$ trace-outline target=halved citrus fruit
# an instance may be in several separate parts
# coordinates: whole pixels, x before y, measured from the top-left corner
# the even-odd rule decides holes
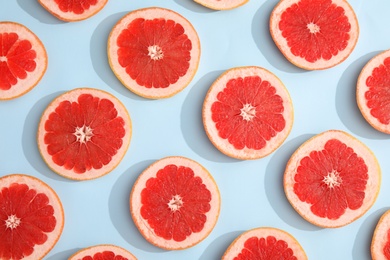
[[[247,3],[250,0],[194,0],[195,2],[211,9],[218,10],[228,10],[236,8],[241,6]]]
[[[108,39],[108,55],[109,63],[114,73],[124,86],[133,92],[144,97],[154,99],[170,97],[185,88],[190,82],[194,76],[197,70],[200,58],[200,42],[197,33],[191,23],[181,15],[171,10],[156,7],[152,7],[133,11],[124,16],[113,28]]]
[[[104,91],[90,88],[80,88],[65,93],[54,99],[44,112],[39,123],[38,134],[38,142],[39,150],[44,160],[53,171],[65,177],[76,180],[85,180],[97,178],[113,170],[120,163],[128,148],[131,137],[131,119],[124,105],[114,96]]]
[[[2,227],[0,229],[0,259],[31,259],[29,260],[42,259],[52,249],[57,242],[62,232],[64,224],[64,211],[60,199],[52,188],[37,178],[21,174],[11,174],[0,178],[0,222]]]
[[[82,249],[77,252],[71,256],[68,260],[134,260],[138,259],[135,256],[125,249],[118,246],[108,244],[104,244],[102,245],[98,245]]]
[[[239,260],[258,260],[263,259],[300,260],[304,260],[308,259],[303,249],[297,240],[291,235],[283,230],[267,227],[263,227],[257,228],[245,232],[235,239],[228,248],[222,257],[222,260],[228,260],[232,259]]]
[[[284,177],[284,188],[287,198],[296,211],[306,220],[317,226],[333,228],[346,225],[362,216],[375,203],[380,187],[380,167],[373,153],[362,143],[351,135],[339,130],[329,130],[313,137],[300,146],[291,157],[287,164]]]
[[[195,161],[182,157],[166,157],[150,165],[138,178],[132,189],[130,197],[130,211],[135,224],[147,241],[154,245],[164,249],[173,250],[184,249],[195,245],[207,237],[214,227],[218,219],[220,208],[220,196],[218,188],[213,178],[205,168]]]
[[[346,0],[281,0],[276,6],[272,12],[270,18],[270,33],[275,43],[285,57],[292,63],[299,67],[309,70],[318,70],[332,67],[344,61],[352,52],[357,42],[359,34],[359,30],[358,21],[352,8]]]
[[[366,64],[362,70],[358,78],[356,94],[358,106],[363,116],[370,125],[379,131],[390,134],[390,56],[390,49],[377,55]]]
[[[39,3],[49,12],[56,17],[61,20],[70,22],[74,21],[78,21],[86,19],[94,15],[100,11],[106,4],[109,0],[38,0]]]
[[[389,260],[390,258],[390,209],[383,214],[378,222],[373,235],[371,245],[371,255],[373,260]]]
[[[35,34],[26,27],[24,25],[13,22],[0,22],[0,100],[12,99],[21,96],[36,86],[43,76],[46,71],[47,65],[47,54],[44,45]]]
[[[203,123],[207,134],[213,145],[223,153],[231,157],[241,159],[256,159],[261,158],[269,154],[279,147],[287,137],[293,125],[293,108],[291,99],[287,90],[283,84],[274,74],[260,67],[251,66],[234,68],[226,71],[212,84],[205,98],[203,106]]]

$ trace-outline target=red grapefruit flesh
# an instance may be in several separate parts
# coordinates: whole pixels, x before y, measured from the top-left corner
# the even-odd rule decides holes
[[[318,70],[332,67],[344,61],[352,52],[357,42],[359,34],[359,28],[356,16],[352,8],[346,0],[282,0],[276,6],[272,12],[270,18],[270,33],[275,43],[285,57],[292,63],[299,67],[309,70]]]
[[[218,10],[228,10],[236,8],[241,6],[247,3],[250,0],[194,0],[195,2],[211,9]]]
[[[241,159],[256,159],[261,158],[269,154],[279,147],[287,137],[292,127],[293,121],[293,106],[288,92],[281,81],[272,73],[262,68],[253,66],[251,67],[242,67],[230,69],[221,75],[211,86],[206,96],[203,106],[203,123],[207,134],[213,145],[223,153],[231,157]]]
[[[80,88],[65,93],[54,99],[44,112],[41,118],[38,130],[38,144],[40,152],[44,160],[53,171],[65,177],[76,180],[85,180],[97,178],[111,171],[118,165],[128,148],[131,137],[131,122],[130,117],[126,109],[120,101],[112,95],[104,91],[90,88]]]
[[[42,259],[54,246],[57,242],[62,232],[64,223],[64,214],[61,202],[54,190],[37,178],[19,174],[12,174],[0,178],[0,221],[1,225],[0,234],[0,259],[11,259],[16,260],[20,259],[31,260]]]
[[[172,250],[184,249],[195,245],[207,237],[214,227],[218,219],[220,208],[220,196],[218,188],[214,180],[207,170],[195,161],[182,157],[167,157],[156,162],[149,166],[138,178],[132,189],[130,197],[130,209],[132,217],[141,234],[152,244],[161,248]]]
[[[345,132],[337,130],[329,130],[313,137],[300,146],[291,157],[287,164],[284,177],[284,190],[289,201],[296,211],[306,220],[317,226],[333,228],[346,225],[357,219],[369,210],[375,201],[380,188],[380,167],[373,153],[363,144],[355,138]]]
[[[114,73],[124,86],[133,92],[141,96],[152,99],[167,98],[177,93],[186,87],[190,82],[194,76],[197,70],[200,58],[200,44],[198,36],[191,23],[182,16],[177,13],[170,10],[156,7],[136,10],[125,15],[113,28],[108,40],[108,55],[109,63]]]
[[[110,245],[108,244],[106,245],[98,245],[86,248],[81,250],[77,252],[68,259],[69,260],[134,260],[138,259],[135,256],[125,249],[114,245]]]
[[[379,131],[390,134],[390,56],[390,49],[377,55],[368,62],[362,70],[358,78],[356,95],[358,106],[363,116],[370,125]]]
[[[390,258],[390,209],[383,214],[378,222],[373,234],[371,246],[371,255],[373,260],[389,260]]]
[[[296,239],[286,232],[275,228],[264,227],[262,228],[256,228],[245,232],[236,238],[228,248],[222,258],[222,260],[228,260],[232,259],[237,260],[266,260],[270,259],[289,260],[307,260],[307,257],[303,249]]]
[[[56,17],[61,20],[70,22],[74,21],[78,21],[86,19],[94,15],[100,11],[106,4],[109,0],[38,0],[39,3],[49,12]]]
[[[21,96],[36,86],[43,76],[47,67],[47,54],[43,44],[35,34],[26,27],[24,25],[12,22],[0,22],[0,100],[12,99]]]

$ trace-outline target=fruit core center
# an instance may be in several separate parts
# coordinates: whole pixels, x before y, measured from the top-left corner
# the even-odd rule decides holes
[[[162,48],[161,47],[157,45],[152,45],[154,46],[149,46],[148,49],[148,56],[150,56],[152,60],[158,60],[162,59],[164,55],[163,54]]]
[[[328,175],[324,177],[323,181],[329,188],[333,188],[339,186],[341,183],[342,182],[341,177],[340,177],[338,172],[334,171],[328,173]]]
[[[307,28],[309,29],[310,33],[315,34],[319,32],[320,31],[320,27],[316,24],[312,22],[311,21],[308,25],[307,23]]]
[[[74,134],[76,137],[78,142],[82,143],[86,143],[87,142],[92,138],[93,134],[92,128],[88,127],[90,126],[85,126],[80,127],[76,127]]]
[[[171,210],[172,211],[176,211],[180,209],[183,205],[183,203],[182,199],[180,195],[174,195],[170,201],[168,202],[168,206]]]
[[[7,61],[7,57],[5,56],[0,56],[0,62],[6,62]]]
[[[246,104],[241,108],[240,112],[241,110],[240,116],[242,116],[244,120],[249,121],[253,119],[254,116],[255,118],[256,112],[256,108],[250,104]]]
[[[18,227],[21,221],[20,218],[19,218],[15,215],[10,215],[5,222],[6,228],[14,229],[14,228]]]

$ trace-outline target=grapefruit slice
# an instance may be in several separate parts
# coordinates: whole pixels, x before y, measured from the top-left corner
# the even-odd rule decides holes
[[[70,22],[74,21],[78,21],[86,19],[94,15],[100,11],[106,4],[109,0],[38,0],[39,3],[49,12],[56,17],[61,20]]]
[[[131,137],[131,122],[130,117],[126,109],[120,101],[112,95],[104,91],[90,88],[80,88],[65,93],[53,100],[46,109],[43,114],[40,121],[38,131],[38,142],[39,150],[46,164],[56,173],[70,179],[79,180],[88,180],[103,176],[114,169],[119,163],[127,151]]]
[[[207,134],[210,140],[218,150],[231,157],[241,159],[256,159],[261,158],[269,154],[279,147],[287,137],[292,127],[293,121],[293,106],[288,92],[281,81],[272,73],[262,68],[252,66],[250,67],[239,67],[228,70],[219,77],[211,86],[205,98],[203,106],[203,123]]]
[[[345,132],[337,130],[329,130],[313,137],[300,146],[291,157],[287,164],[284,177],[284,188],[287,198],[296,211],[306,220],[317,226],[333,228],[344,226],[359,218],[374,204],[380,188],[380,167],[373,153],[363,144],[355,138]]]
[[[134,260],[138,259],[135,256],[125,249],[117,246],[108,244],[103,244],[105,245],[98,245],[82,249],[77,252],[71,256],[68,260],[123,260]]]
[[[182,16],[175,12],[167,9],[152,7],[133,11],[124,16],[113,28],[108,39],[108,57],[110,66],[117,77],[128,89],[137,94],[146,98],[156,99],[169,97],[177,93],[186,87],[190,82],[194,76],[197,70],[200,58],[200,43],[197,33],[191,23]]]
[[[164,249],[175,250],[188,248],[198,243],[207,237],[214,227],[218,219],[220,208],[220,196],[218,188],[214,180],[207,170],[195,161],[182,157],[166,157],[150,165],[138,178],[132,189],[130,197],[130,211],[135,224],[141,233],[147,241],[156,246]]]
[[[371,246],[371,255],[373,260],[386,260],[390,259],[390,209],[383,214],[378,222],[373,234]]]
[[[236,8],[241,6],[247,3],[250,0],[194,0],[195,2],[211,9],[218,10],[228,10]]]
[[[53,189],[37,178],[21,174],[11,174],[0,178],[0,222],[2,227],[0,230],[0,259],[30,259],[28,260],[42,259],[54,246],[57,242],[62,232],[64,223],[64,214],[62,205],[59,198]]]
[[[344,61],[352,52],[357,42],[359,34],[359,28],[356,16],[352,8],[346,0],[281,0],[275,7],[270,16],[270,33],[276,45],[285,57],[292,63],[297,66],[307,70],[318,70],[332,67]]]
[[[231,259],[240,260],[276,259],[284,260],[306,260],[308,259],[303,249],[296,239],[288,233],[279,229],[267,227],[263,227],[261,228],[256,228],[245,232],[236,238],[228,248],[224,254],[221,260],[229,260]]]
[[[368,62],[362,70],[358,78],[356,94],[358,106],[363,116],[372,127],[384,133],[390,134],[390,83],[390,49],[377,55]]]
[[[35,34],[26,27],[24,25],[12,22],[0,22],[0,100],[6,100],[18,97],[26,93],[36,86],[43,76],[46,71],[47,65],[47,54],[43,44]]]

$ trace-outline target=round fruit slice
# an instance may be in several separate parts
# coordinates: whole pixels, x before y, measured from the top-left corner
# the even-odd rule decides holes
[[[149,166],[138,178],[132,189],[130,197],[130,209],[132,217],[141,234],[152,244],[161,248],[172,250],[184,249],[195,245],[207,237],[214,227],[218,219],[220,208],[220,196],[218,188],[212,177],[206,169],[196,162],[183,157],[167,157],[156,162]]]
[[[36,35],[27,28],[24,25],[12,22],[0,22],[0,100],[12,99],[21,96],[36,86],[43,76],[47,67],[47,54],[43,44]]]
[[[284,190],[289,201],[296,211],[306,220],[317,226],[333,228],[346,225],[362,216],[374,204],[380,188],[380,167],[374,155],[364,144],[345,132],[337,130],[329,130],[313,137],[300,146],[291,157],[287,164],[284,177]]]
[[[287,137],[292,127],[293,121],[293,106],[288,92],[281,81],[272,73],[262,68],[253,66],[251,67],[242,67],[230,69],[221,75],[211,86],[206,96],[203,106],[203,123],[207,134],[213,145],[223,153],[234,158],[243,159],[256,159],[261,158],[269,154],[279,147]]]
[[[291,260],[295,259],[300,260],[304,260],[308,259],[303,249],[296,239],[286,232],[275,228],[263,227],[265,228],[257,228],[245,232],[236,238],[228,248],[222,258],[222,260],[228,260],[232,259],[239,260],[274,259],[287,260]]]
[[[42,115],[38,130],[38,144],[41,155],[49,167],[55,172],[65,177],[76,180],[86,180],[96,178],[108,173],[117,166],[127,151],[131,137],[131,122],[130,117],[126,109],[120,101],[112,95],[106,92],[100,90],[88,88],[81,88],[73,90],[61,95],[52,101]]]
[[[194,0],[195,2],[211,9],[218,10],[228,10],[236,8],[241,6],[247,3],[250,0]]]
[[[197,70],[200,58],[200,44],[198,36],[195,30],[189,21],[177,13],[170,10],[155,7],[155,8],[140,9],[129,13],[122,18],[113,28],[108,39],[108,55],[109,63],[114,73],[124,86],[138,95],[148,98],[154,99],[170,97],[185,88],[190,82],[194,76]]]
[[[105,260],[136,260],[137,258],[129,252],[126,250],[120,247],[114,245],[110,245],[108,244],[106,245],[98,245],[86,248],[81,250],[77,252],[68,259],[69,260]]]
[[[292,63],[299,67],[309,70],[316,70],[330,68],[344,61],[352,52],[357,42],[359,34],[359,28],[356,16],[352,8],[346,0],[281,0],[276,6],[270,16],[270,33],[275,43],[285,57]]]
[[[387,210],[381,217],[375,229],[372,240],[371,247],[371,255],[373,260],[386,260],[390,259],[390,210]]]
[[[47,184],[36,178],[20,174],[12,174],[0,178],[0,223],[2,227],[0,230],[0,259],[31,259],[29,260],[42,259],[52,249],[57,242],[62,232],[64,223],[64,214],[62,205],[56,193]]]
[[[362,70],[359,76],[357,84],[357,89],[356,93],[358,106],[363,116],[371,126],[380,131],[385,133],[390,134],[390,56],[390,49],[381,53],[370,60]]]
[[[38,0],[39,3],[49,12],[60,20],[72,22],[73,21],[78,21],[86,19],[94,15],[100,11],[106,4],[108,0]]]

